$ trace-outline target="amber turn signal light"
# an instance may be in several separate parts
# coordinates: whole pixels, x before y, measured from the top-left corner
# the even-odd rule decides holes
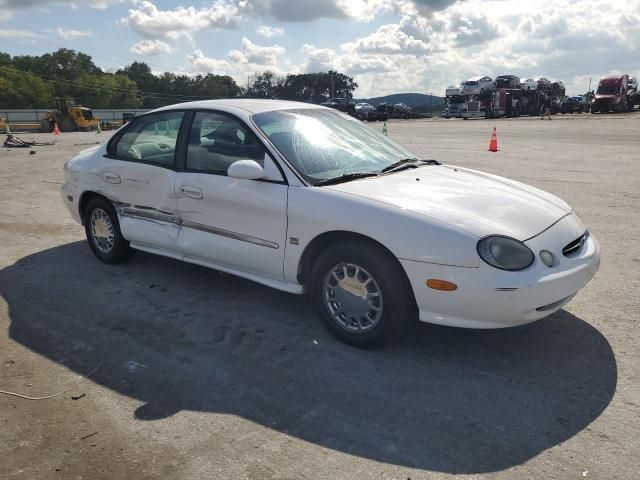
[[[454,291],[458,288],[456,284],[444,280],[436,279],[428,279],[425,284],[430,288],[438,290],[447,291]]]

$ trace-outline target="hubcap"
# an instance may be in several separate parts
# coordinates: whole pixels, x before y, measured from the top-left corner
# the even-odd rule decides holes
[[[379,323],[382,313],[383,302],[381,291],[375,279],[368,271],[357,265],[349,263],[341,263],[334,266],[325,276],[323,286],[323,294],[325,306],[336,323],[349,332],[360,334],[373,330]]]
[[[92,211],[90,219],[91,234],[95,245],[99,251],[105,254],[110,253],[113,248],[114,242],[114,229],[113,224],[108,214],[104,210],[97,208]]]

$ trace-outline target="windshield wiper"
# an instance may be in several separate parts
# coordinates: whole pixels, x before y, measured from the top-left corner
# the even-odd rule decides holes
[[[351,173],[344,174],[340,176],[318,181],[313,186],[319,186],[336,184],[346,182],[357,179],[378,176],[378,173],[370,172],[357,172]]]
[[[422,165],[440,165],[440,163],[435,160],[406,159],[403,159],[394,163],[393,163],[382,169],[380,173],[388,173],[397,171],[402,170],[408,168],[416,168]]]

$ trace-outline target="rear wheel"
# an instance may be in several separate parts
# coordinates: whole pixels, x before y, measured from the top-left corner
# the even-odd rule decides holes
[[[59,128],[61,132],[72,132],[76,130],[76,125],[73,119],[67,116],[61,116],[59,122]]]
[[[110,264],[114,264],[126,262],[130,258],[134,251],[130,248],[129,243],[121,234],[118,218],[114,207],[108,200],[99,197],[90,200],[84,212],[84,222],[87,239],[94,254],[102,261]]]
[[[318,258],[312,270],[310,281],[311,287],[309,292],[316,311],[328,329],[342,341],[359,347],[371,347],[380,345],[391,340],[403,331],[415,312],[415,303],[411,294],[411,288],[401,267],[393,257],[381,247],[363,242],[346,241],[335,244],[324,251]]]
[[[53,131],[53,125],[52,121],[48,118],[43,118],[40,122],[40,131],[43,133],[52,133]]]

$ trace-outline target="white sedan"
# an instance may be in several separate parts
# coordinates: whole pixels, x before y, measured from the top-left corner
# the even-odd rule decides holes
[[[544,317],[560,309],[592,278],[599,266],[600,246],[568,204],[548,193],[505,178],[417,158],[411,152],[345,114],[319,106],[285,101],[237,99],[186,103],[159,109],[136,118],[117,132],[106,144],[85,150],[66,163],[62,196],[73,218],[84,225],[90,247],[99,259],[110,264],[128,260],[134,249],[154,253],[231,273],[290,293],[307,294],[327,327],[342,340],[357,345],[375,345],[391,338],[415,317],[425,322],[469,328],[498,328],[524,324]]]

